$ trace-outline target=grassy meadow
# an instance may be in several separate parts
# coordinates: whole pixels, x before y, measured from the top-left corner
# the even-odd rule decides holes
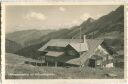
[[[6,63],[6,79],[113,79],[111,78],[116,79],[114,78],[118,79],[122,79],[124,76],[123,77],[124,72],[123,69],[119,68],[100,69],[98,68],[82,67],[84,68],[76,67],[62,67],[58,66],[60,67],[48,66],[34,66],[30,64],[25,64],[25,61],[29,58],[22,57],[24,56],[19,56],[14,54],[8,53],[6,53],[6,61],[5,59]],[[106,75],[107,73],[115,74],[118,76],[114,77],[111,77]]]

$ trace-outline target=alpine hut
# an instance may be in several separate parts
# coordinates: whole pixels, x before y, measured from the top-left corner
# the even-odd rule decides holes
[[[102,47],[102,44],[104,40],[102,39],[86,39],[86,37],[84,34],[83,39],[52,39],[39,49],[39,51],[44,52],[47,54],[43,55],[44,57],[44,61],[45,59],[46,63],[54,63],[56,67],[58,63],[67,63],[69,64],[81,66],[82,64],[83,66],[87,65],[91,67],[102,66],[103,61],[110,60],[107,58],[112,58],[110,54],[109,56],[109,52]]]

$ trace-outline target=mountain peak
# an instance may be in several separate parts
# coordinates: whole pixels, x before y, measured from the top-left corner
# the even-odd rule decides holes
[[[124,6],[123,5],[119,6],[116,10],[116,11],[119,10],[124,10]]]
[[[94,19],[90,17],[91,18],[89,18],[85,21],[89,22],[93,22],[94,20]]]
[[[94,19],[90,17],[91,18],[89,18],[80,25],[81,27],[85,27],[84,26],[88,25],[94,21]]]

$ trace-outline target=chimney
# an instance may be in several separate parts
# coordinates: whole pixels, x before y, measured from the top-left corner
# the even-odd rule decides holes
[[[83,38],[84,44],[86,41],[86,35],[84,35]]]
[[[83,35],[83,42],[86,49],[87,50],[89,50],[87,42],[86,35]]]

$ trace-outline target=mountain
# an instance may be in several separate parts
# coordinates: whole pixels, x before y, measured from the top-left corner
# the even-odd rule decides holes
[[[19,44],[23,47],[29,46],[33,44],[30,44],[31,40],[35,40],[41,37],[42,36],[47,34],[53,31],[54,30],[21,30],[23,31],[18,31],[11,33],[6,34],[6,38],[9,40],[13,41]]]
[[[125,7],[121,6],[118,8],[114,11],[113,11],[107,15],[104,16],[100,18],[94,22],[93,22],[91,26],[85,28],[87,29],[85,31],[83,30],[84,33],[89,36],[95,38],[103,38],[105,39],[105,43],[116,51],[120,51],[119,50],[124,48],[124,8]]]
[[[82,23],[81,25],[77,26],[73,26],[72,28],[68,29],[62,29],[55,31],[49,33],[39,37],[40,38],[33,39],[26,42],[31,44],[33,44],[32,45],[25,47],[17,51],[16,54],[17,54],[28,57],[35,58],[35,59],[40,55],[38,51],[36,51],[51,39],[67,39],[76,38],[80,38],[80,29],[81,27],[82,35],[85,34],[86,34],[88,39],[91,38],[100,38],[104,39],[104,43],[109,47],[113,49],[115,51],[123,50],[124,46],[124,8],[125,7],[121,6],[120,7],[106,15],[103,16],[96,20],[94,20],[91,18],[90,18]]]
[[[116,9],[116,10],[111,12],[107,15],[101,17],[97,20],[94,21],[90,24],[86,24],[86,22],[84,22],[80,25],[82,28],[82,32],[87,35],[88,34],[94,33],[95,38],[101,36],[106,33],[109,33],[115,31],[123,32],[124,28],[124,10],[123,6],[120,6],[120,7]]]

